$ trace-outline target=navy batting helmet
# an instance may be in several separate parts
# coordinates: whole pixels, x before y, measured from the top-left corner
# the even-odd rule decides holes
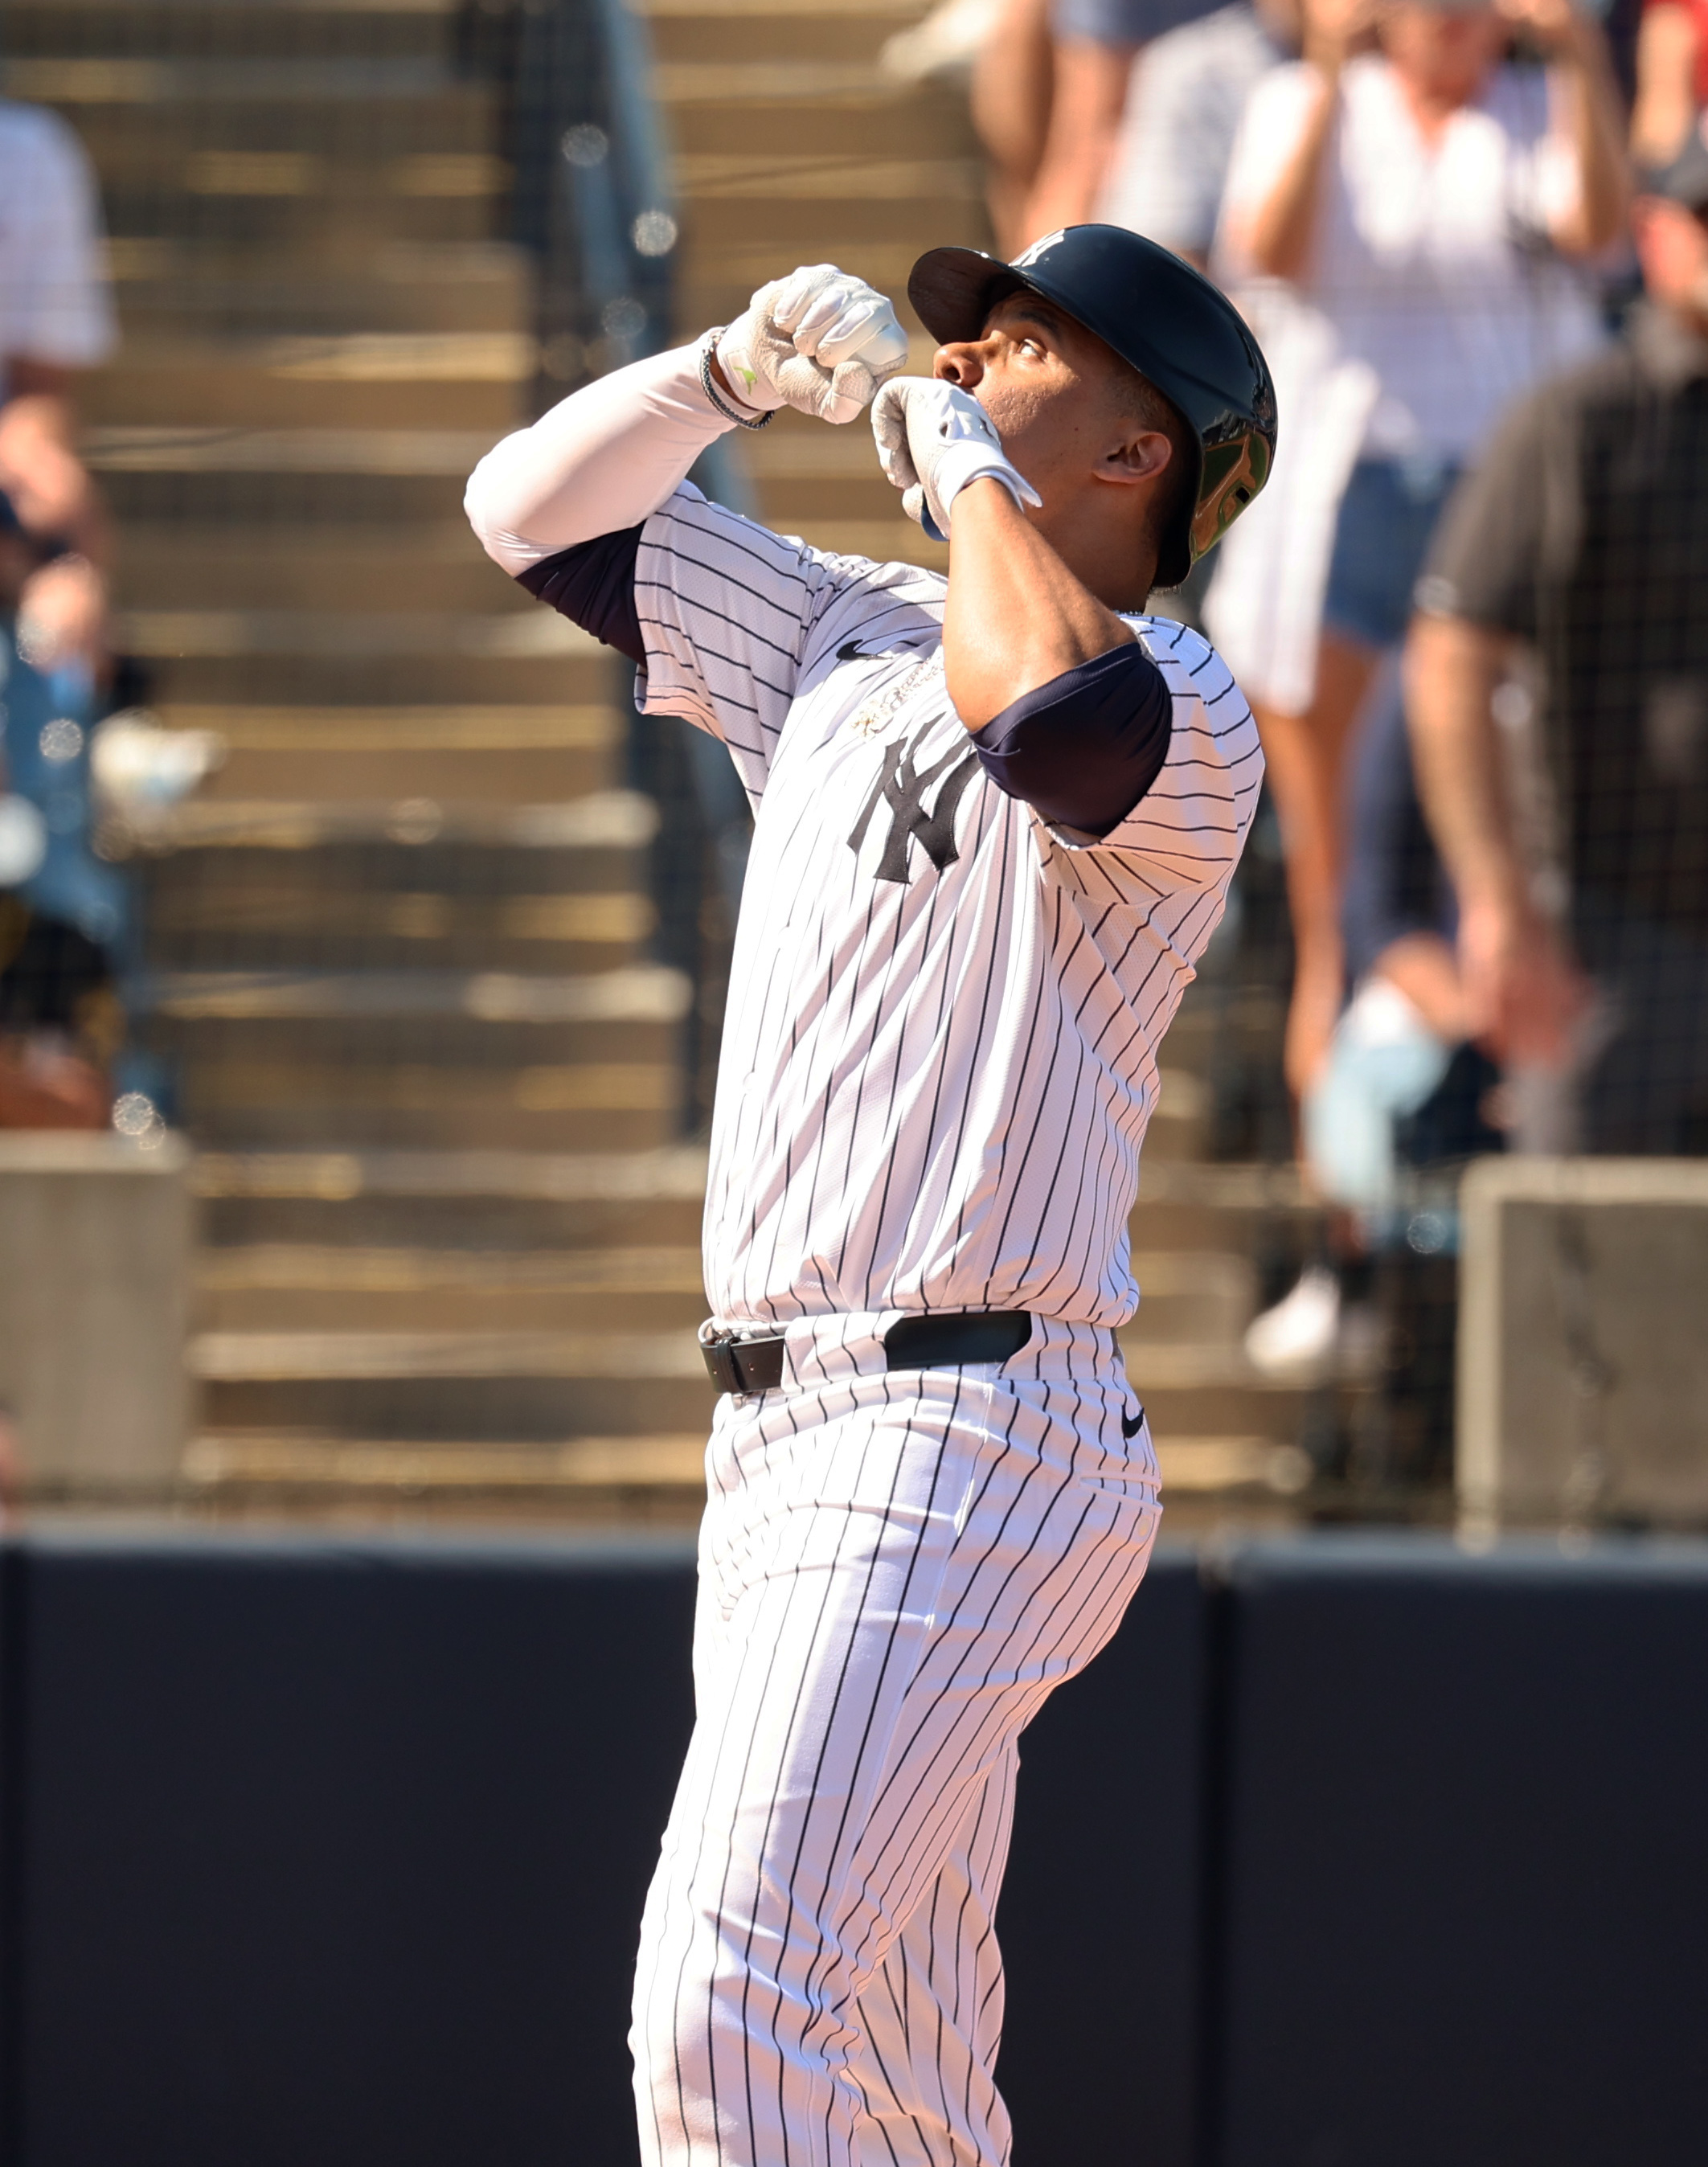
[[[1034,244],[1010,264],[968,247],[941,246],[920,257],[909,278],[909,298],[928,332],[941,343],[979,339],[995,304],[1018,290],[1035,290],[1090,331],[1164,394],[1186,420],[1198,443],[1198,469],[1193,490],[1159,544],[1157,585],[1177,586],[1264,485],[1271,468],[1276,437],[1276,396],[1267,365],[1248,326],[1224,294],[1191,265],[1142,236],[1106,224],[1065,228]]]

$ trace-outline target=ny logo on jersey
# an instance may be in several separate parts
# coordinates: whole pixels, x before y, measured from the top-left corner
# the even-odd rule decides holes
[[[905,884],[910,879],[908,838],[915,839],[939,873],[959,857],[953,829],[958,803],[978,763],[975,752],[956,746],[922,773],[915,768],[913,755],[932,726],[927,725],[910,744],[888,747],[884,767],[848,840],[850,848],[858,852],[880,802],[890,809],[890,831],[873,877]],[[925,793],[938,784],[935,811],[926,809]]]

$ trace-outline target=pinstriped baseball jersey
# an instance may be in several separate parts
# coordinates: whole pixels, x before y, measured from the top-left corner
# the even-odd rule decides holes
[[[940,637],[947,583],[916,568],[824,554],[745,522],[684,484],[644,525],[635,570],[648,712],[682,714],[726,742],[753,805],[756,825],[729,993],[713,1138],[704,1255],[708,1293],[722,1322],[770,1326],[810,1313],[1014,1307],[1095,1325],[1124,1322],[1138,1302],[1125,1232],[1158,1084],[1155,1051],[1214,927],[1258,797],[1263,762],[1250,712],[1212,649],[1189,629],[1159,617],[1129,618],[1173,695],[1171,746],[1158,780],[1126,819],[1098,841],[1056,829],[989,780],[945,691]]]

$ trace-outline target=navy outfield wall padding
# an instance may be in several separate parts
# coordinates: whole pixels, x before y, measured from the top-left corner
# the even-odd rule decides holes
[[[1201,1834],[1204,1819],[1207,1597],[1195,1553],[1167,1550],[1155,1556],[1118,1632],[1083,1675],[1055,1693],[1024,1736],[1010,1865],[995,1922],[1007,1968],[1007,2008],[997,2079],[1014,2117],[1016,2161],[1034,2167],[1196,2167]]]
[[[691,1722],[692,1555],[686,1544],[30,1540],[0,1550],[22,1626],[5,1648],[19,1813],[3,1852],[19,1896],[7,1971],[20,1987],[3,2159],[13,2167],[633,2167],[636,2152],[624,2032],[639,1909]],[[1000,2072],[1031,2158],[1069,2134],[1084,2167],[1117,2167],[1133,2154],[1130,2062],[1135,2032],[1148,2042],[1147,2167],[1186,2167],[1190,2152],[1201,1587],[1194,1560],[1159,1558],[1111,1647],[1051,1702],[1026,1738],[1014,1858],[998,1921],[1010,1960],[1010,2017]]]
[[[1708,1548],[1606,1544],[1583,1558],[1513,1550],[1468,1557],[1441,1542],[1350,1537],[1257,1546],[1234,1555],[1228,1574],[1228,1767],[1217,2167],[1615,2167],[1702,2156],[1708,2111]]]
[[[10,1555],[28,1622],[19,1663],[19,1945],[8,1968],[20,1990],[10,2167],[629,2167],[636,2152],[624,2037],[638,1915],[689,1728],[692,1561],[687,1544],[246,1543],[109,1544],[32,1539]]]
[[[1695,2156],[1708,2104],[1708,1548],[1608,1545],[1589,1556],[1457,1556],[1445,1543],[1321,1538],[1238,1551],[1207,1596],[1189,1558],[1161,1557],[1108,1650],[1050,1703],[1026,1739],[1011,1870],[997,1921],[1010,1963],[1010,2021],[1001,2064],[1023,2167],[1610,2167]],[[689,1726],[692,1563],[687,1544],[29,1539],[1,1548],[0,1947],[5,2167],[634,2167],[625,2033],[638,1913]],[[1219,2111],[1194,2130],[1197,2073]]]

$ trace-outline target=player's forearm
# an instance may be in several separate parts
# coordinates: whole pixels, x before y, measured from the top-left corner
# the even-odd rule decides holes
[[[988,478],[969,483],[955,498],[951,524],[951,564],[944,622],[946,681],[951,700],[968,729],[979,729],[1020,698],[1077,666],[1134,639],[1131,628],[1086,589],[999,482]]]
[[[1406,696],[1416,776],[1424,815],[1462,906],[1513,912],[1524,908],[1527,886],[1514,834],[1492,705],[1507,652],[1504,635],[1459,618],[1425,616],[1414,619],[1405,655]]]
[[[512,574],[565,548],[639,523],[667,501],[700,453],[734,425],[712,408],[699,384],[698,345],[634,363],[571,395],[532,426],[501,441],[476,467],[465,492],[465,511],[487,554]]]

